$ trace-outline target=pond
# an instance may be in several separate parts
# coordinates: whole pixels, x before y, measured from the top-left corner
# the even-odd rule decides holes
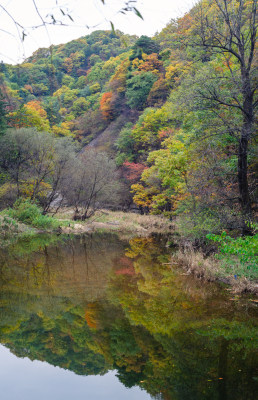
[[[256,303],[251,301],[249,297],[235,297],[227,290],[214,283],[205,283],[188,275],[179,267],[170,265],[170,250],[166,246],[166,239],[160,236],[145,238],[135,237],[129,241],[120,239],[115,235],[102,233],[78,237],[44,236],[25,238],[2,248],[0,252],[0,385],[3,400],[26,399],[80,400],[84,399],[141,400],[154,398],[168,400],[254,400],[258,383],[257,368],[257,334]]]

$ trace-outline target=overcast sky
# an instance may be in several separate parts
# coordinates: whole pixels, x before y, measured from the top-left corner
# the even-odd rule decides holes
[[[135,34],[139,36],[144,34],[150,36],[161,30],[171,19],[181,16],[191,8],[195,1],[193,0],[137,0],[136,6],[143,16],[144,22],[138,17],[131,13],[124,15],[118,12],[126,1],[124,0],[105,0],[104,7],[101,0],[34,0],[36,3],[41,16],[45,19],[47,15],[54,15],[55,19],[60,19],[69,26],[48,26],[47,31],[44,27],[40,28],[32,28],[41,24],[41,20],[35,8],[32,0],[0,0],[0,60],[5,62],[14,64],[22,61],[33,53],[32,52],[42,47],[48,47],[52,44],[57,44],[64,43],[88,34],[92,31],[98,29],[110,29],[110,20],[114,23],[115,28],[130,34]],[[21,40],[23,29],[16,26],[13,20],[17,22],[24,28],[27,35],[23,41]],[[59,8],[72,17],[74,22],[71,21],[68,16],[63,16]]]

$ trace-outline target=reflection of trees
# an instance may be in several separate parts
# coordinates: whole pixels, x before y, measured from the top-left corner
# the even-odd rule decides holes
[[[6,344],[17,356],[43,360],[79,374],[103,374],[109,369],[116,369],[118,377],[126,387],[139,386],[152,395],[168,400],[204,400],[208,399],[221,400],[253,400],[254,395],[255,335],[255,329],[251,322],[252,310],[228,301],[228,296],[214,285],[205,285],[169,267],[161,238],[139,238],[131,240],[130,245],[125,251],[124,245],[109,235],[64,242],[64,246],[44,245],[39,253],[47,263],[48,273],[43,272],[44,281],[36,294],[29,280],[20,280],[20,287],[15,284],[22,275],[16,263],[13,277],[4,281],[0,297],[1,310],[0,328],[1,342]],[[105,284],[113,262],[114,268],[105,297],[102,291],[78,291],[78,282],[86,273],[87,283],[93,287]],[[69,256],[74,269],[69,272]],[[30,264],[21,265],[25,273]],[[52,290],[46,290],[49,284]],[[55,277],[50,279],[49,274]]]
[[[17,321],[17,325],[6,331],[2,329],[2,342],[15,354],[19,357],[28,357],[32,360],[36,359],[46,361],[52,365],[71,370],[80,375],[102,374],[107,371],[107,366],[104,359],[101,355],[95,353],[90,349],[91,335],[83,316],[83,309],[64,302],[62,305],[62,313],[51,317],[43,313],[38,314],[31,314],[21,321]]]
[[[132,239],[126,254],[133,263],[134,274],[118,269],[119,273],[114,274],[110,285],[109,296],[111,303],[122,306],[126,317],[134,329],[135,341],[145,356],[146,361],[141,371],[142,377],[140,385],[153,395],[162,392],[165,399],[242,399],[243,392],[248,400],[254,397],[252,375],[254,371],[255,360],[252,350],[254,346],[255,329],[250,321],[250,315],[243,312],[243,308],[228,301],[228,296],[213,284],[205,285],[201,281],[196,281],[191,277],[180,274],[180,271],[170,269],[166,262],[163,249],[157,241],[150,239]],[[142,327],[138,332],[135,327]]]

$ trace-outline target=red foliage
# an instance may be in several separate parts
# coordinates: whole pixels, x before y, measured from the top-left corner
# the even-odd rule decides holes
[[[123,172],[124,177],[132,183],[133,183],[137,182],[140,178],[143,171],[147,168],[144,164],[138,163],[131,163],[127,161],[126,160],[123,164],[124,170],[124,174]]]

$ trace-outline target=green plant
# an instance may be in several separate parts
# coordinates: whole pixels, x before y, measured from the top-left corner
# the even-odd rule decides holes
[[[18,225],[16,221],[9,217],[5,215],[0,215],[0,227],[1,233],[3,233],[5,235],[11,232],[11,231],[17,231],[18,227]]]
[[[258,279],[258,265],[257,261],[258,251],[258,233],[254,232],[254,236],[248,236],[233,238],[227,234],[224,230],[220,235],[209,234],[205,237],[214,242],[218,243],[219,253],[216,257],[221,260],[224,267],[227,272],[231,271],[237,280],[237,276],[246,276],[252,279]]]
[[[57,228],[60,224],[58,220],[45,215],[42,215],[42,211],[40,207],[36,204],[27,199],[26,200],[22,199],[18,199],[14,204],[13,208],[8,210],[8,215],[13,218],[23,223],[39,228]]]

